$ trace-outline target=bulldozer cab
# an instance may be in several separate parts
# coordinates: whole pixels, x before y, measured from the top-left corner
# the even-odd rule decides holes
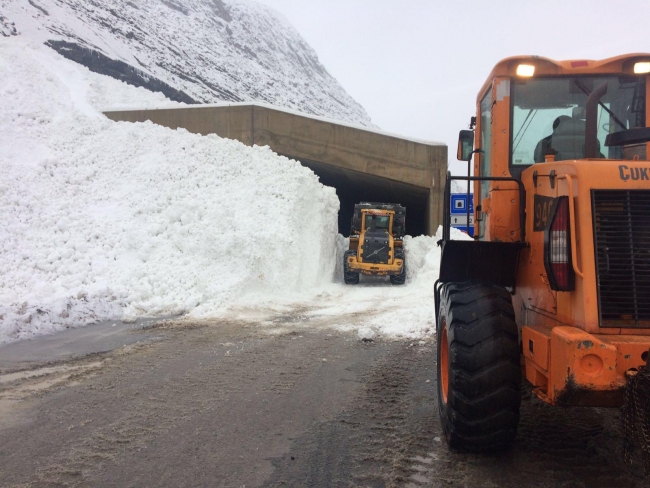
[[[590,159],[648,161],[650,133],[648,126],[647,96],[649,80],[650,62],[646,54],[636,54],[599,61],[569,61],[559,62],[537,57],[514,57],[501,61],[494,69],[477,97],[476,130],[461,131],[458,149],[458,160],[473,161],[473,173],[482,179],[474,183],[477,213],[475,234],[479,240],[511,242],[520,240],[525,229],[518,228],[517,206],[519,197],[516,183],[494,182],[484,178],[492,176],[507,177],[521,181],[523,172],[542,163]]]
[[[377,214],[375,211],[365,210],[361,212],[363,212],[364,216],[364,226],[363,231],[374,231],[376,230],[385,231],[392,234],[392,223],[394,212],[384,213]]]
[[[405,228],[406,208],[398,204],[379,203],[371,202],[363,202],[355,205],[354,212],[351,223],[350,236],[357,236],[363,232],[372,229],[376,229],[385,230],[395,238],[400,239],[405,235]]]

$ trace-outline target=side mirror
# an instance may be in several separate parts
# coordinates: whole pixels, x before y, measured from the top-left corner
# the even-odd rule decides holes
[[[474,131],[468,130],[462,130],[459,135],[459,139],[457,153],[457,159],[460,161],[470,161],[473,153],[474,135]]]

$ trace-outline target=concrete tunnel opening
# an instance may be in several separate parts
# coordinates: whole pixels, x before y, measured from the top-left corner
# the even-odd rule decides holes
[[[302,164],[312,170],[319,178],[322,184],[335,188],[340,201],[340,207],[338,219],[338,230],[344,236],[348,238],[354,205],[361,202],[398,203],[406,207],[406,233],[411,236],[428,235],[428,227],[429,189],[359,172],[340,168],[325,163],[298,159]]]

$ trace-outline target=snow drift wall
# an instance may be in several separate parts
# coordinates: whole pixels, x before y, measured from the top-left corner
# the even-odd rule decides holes
[[[111,123],[96,110],[98,106],[119,105],[130,99],[159,104],[161,97],[94,74],[42,47],[14,38],[0,38],[0,97],[4,103],[0,116],[0,252],[0,342],[106,318],[187,313],[198,316],[208,315],[243,297],[279,294],[299,295],[332,280],[335,265],[338,201],[333,189],[322,186],[311,171],[264,148],[245,146],[239,142],[166,129],[152,124]]]

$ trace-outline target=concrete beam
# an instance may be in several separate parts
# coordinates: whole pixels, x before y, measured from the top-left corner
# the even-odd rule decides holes
[[[251,104],[230,104],[222,105],[191,106],[172,109],[106,111],[106,117],[116,121],[141,122],[148,120],[154,123],[175,129],[181,127],[191,132],[205,135],[213,133],[225,138],[236,139],[247,145],[269,146],[273,151],[298,160],[316,162],[339,168],[419,187],[429,191],[428,205],[426,209],[427,233],[432,234],[442,222],[444,180],[447,169],[447,146],[443,144],[413,140],[377,131],[265,105]]]

